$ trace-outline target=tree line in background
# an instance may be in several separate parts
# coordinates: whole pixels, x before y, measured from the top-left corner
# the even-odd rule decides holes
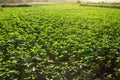
[[[18,3],[31,2],[76,2],[76,0],[0,0],[0,3]],[[83,0],[78,0],[81,2]]]
[[[0,0],[0,3],[21,3],[28,2],[39,1],[43,1],[47,2],[49,0]]]

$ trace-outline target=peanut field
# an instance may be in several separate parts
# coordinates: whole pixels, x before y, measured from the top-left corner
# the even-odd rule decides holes
[[[120,9],[114,8],[89,7],[85,6],[81,6],[77,4],[55,4],[53,5],[47,5],[28,7],[17,7],[11,8],[9,7],[1,9],[0,14],[0,80],[119,80],[120,78]]]

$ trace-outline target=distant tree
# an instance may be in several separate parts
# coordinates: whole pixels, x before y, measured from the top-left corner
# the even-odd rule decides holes
[[[81,0],[77,0],[77,3],[81,3]]]
[[[48,0],[43,0],[46,2],[48,2]]]
[[[77,3],[80,3],[80,1],[77,1]]]

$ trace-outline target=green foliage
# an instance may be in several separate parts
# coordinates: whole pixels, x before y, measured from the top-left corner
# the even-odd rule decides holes
[[[0,13],[1,17],[0,22],[0,79],[5,80],[119,80],[120,78],[120,40],[120,14],[119,16],[120,11],[117,9],[112,9],[84,7],[73,5],[67,4],[69,5],[59,4],[61,5],[43,6],[39,6],[28,8],[5,8],[5,11],[2,13]]]

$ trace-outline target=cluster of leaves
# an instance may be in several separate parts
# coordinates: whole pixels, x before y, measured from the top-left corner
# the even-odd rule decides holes
[[[120,11],[116,9],[105,9],[86,7],[81,7],[73,5],[66,5],[60,4],[62,5],[44,6],[28,8],[11,8],[5,9],[6,13],[8,12],[10,13],[3,16],[4,19],[0,21],[0,78],[3,80],[36,80],[118,80],[120,75],[120,46],[119,48],[120,42],[120,36],[119,38],[120,32],[120,14],[119,16]]]

